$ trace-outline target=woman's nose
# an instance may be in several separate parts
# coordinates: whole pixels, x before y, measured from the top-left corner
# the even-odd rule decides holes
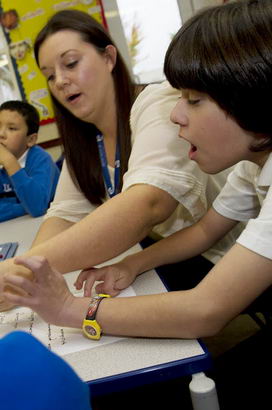
[[[184,103],[185,102],[181,100],[183,99],[180,99],[172,111],[170,117],[170,119],[172,122],[181,126],[186,126],[188,123],[188,119],[185,108]]]
[[[64,72],[58,71],[60,72],[56,72],[55,77],[55,83],[56,87],[61,88],[68,84],[70,82],[67,76]]]

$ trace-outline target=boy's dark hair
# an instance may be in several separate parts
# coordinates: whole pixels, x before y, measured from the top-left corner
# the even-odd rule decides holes
[[[272,81],[272,0],[241,0],[239,1],[205,9],[199,12],[184,24],[174,37],[167,51],[165,60],[164,69],[167,78],[173,87],[180,89],[191,89],[206,93],[228,114],[244,129],[255,134],[256,138],[262,138],[262,142],[251,147],[252,151],[272,150],[272,132],[271,109]]]
[[[17,112],[22,115],[25,120],[26,123],[28,128],[28,134],[26,135],[30,135],[34,133],[38,133],[39,128],[40,120],[39,114],[36,108],[32,105],[25,101],[15,100],[10,100],[5,102],[0,105],[0,111],[6,110],[13,111]]]
[[[100,23],[87,13],[79,10],[71,9],[59,11],[52,16],[38,34],[34,43],[34,52],[37,64],[39,65],[39,51],[41,46],[48,37],[62,30],[68,30],[73,31],[79,34],[84,42],[88,43],[95,47],[96,51],[103,54],[108,45],[114,45],[117,51],[117,56],[115,65],[112,71],[115,90],[117,118],[117,133],[120,146],[120,163],[121,177],[118,191],[121,191],[123,176],[128,167],[128,161],[131,150],[131,133],[129,121],[131,107],[135,97],[135,87],[130,77],[130,74],[118,50],[109,34]],[[53,105],[58,128],[64,147],[65,157],[69,171],[74,182],[81,190],[87,199],[92,203],[98,205],[102,204],[106,194],[105,188],[96,140],[96,136],[98,131],[94,124],[85,122],[77,118],[64,107],[52,96]]]

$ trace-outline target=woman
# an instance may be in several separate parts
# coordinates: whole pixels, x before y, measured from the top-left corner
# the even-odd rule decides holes
[[[109,36],[102,27],[87,14],[74,10],[65,10],[55,14],[37,36],[35,44],[35,53],[38,64],[47,79],[55,108],[58,127],[64,143],[66,160],[63,167],[55,198],[39,231],[29,255],[44,255],[58,269],[63,273],[96,265],[114,257],[141,240],[153,230],[161,236],[166,236],[195,222],[204,214],[224,184],[229,171],[213,176],[201,172],[198,167],[187,159],[187,142],[178,139],[178,127],[170,122],[169,115],[179,97],[179,91],[170,86],[168,82],[148,86],[138,97],[132,108],[131,115],[132,141],[133,145],[128,170],[125,174],[130,148],[130,132],[128,118],[135,91],[117,50]],[[238,233],[233,232],[205,255],[206,261],[200,257],[200,263],[215,263],[231,245]],[[110,181],[107,174],[107,166],[101,167],[96,137],[103,134]],[[13,259],[0,263],[0,272],[25,272],[22,268],[13,264]],[[120,149],[120,176],[118,167],[114,169],[117,142]],[[110,201],[105,185],[116,193]],[[114,183],[114,174],[119,177],[119,183]],[[124,175],[123,191],[119,193]],[[105,157],[102,153],[103,165]]]
[[[128,71],[118,51],[108,34],[98,22],[86,13],[76,10],[64,10],[55,14],[37,36],[34,45],[36,61],[45,77],[52,97],[58,129],[62,139],[66,159],[60,189],[66,184],[74,184],[83,195],[80,201],[73,202],[72,206],[81,207],[83,212],[88,213],[103,203],[106,197],[110,197],[121,191],[122,183],[122,177],[127,169],[131,146],[131,134],[129,124],[130,111],[136,92]],[[70,226],[72,223],[62,218],[43,224],[42,231],[38,236],[36,243]],[[57,203],[52,206],[71,214],[69,206],[57,199]],[[108,164],[114,177],[115,186],[111,185],[111,175],[109,175]]]
[[[129,170],[125,173],[122,192],[118,193],[122,185],[122,176],[127,166],[130,132],[128,124],[129,109],[134,95],[130,81],[116,48],[103,28],[87,14],[74,10],[65,10],[55,14],[37,36],[35,44],[35,53],[37,61],[48,82],[48,86],[53,98],[58,126],[64,142],[66,160],[63,167],[55,198],[50,208],[28,255],[44,255],[50,263],[63,273],[80,269],[87,269],[112,258],[126,250],[154,231],[163,237],[192,224],[201,218],[224,184],[229,170],[212,177],[202,172],[196,165],[187,159],[188,144],[178,138],[178,127],[170,122],[170,113],[179,98],[179,93],[167,82],[149,86],[139,95],[132,108],[131,121],[133,147],[129,162]],[[192,286],[191,277],[197,282],[199,276],[193,274],[201,268],[204,274],[221,258],[240,232],[239,227],[204,254],[190,260],[190,276],[184,284],[183,276],[174,280],[166,274],[164,280],[170,289],[184,289]],[[0,288],[2,284],[2,275],[6,272],[32,276],[30,272],[10,259],[0,263]],[[99,273],[93,270],[87,275],[93,283]],[[11,307],[2,302],[0,310]],[[121,168],[116,156],[120,154]],[[86,289],[86,295],[90,295],[90,289]],[[119,289],[111,292],[114,296]]]
[[[52,263],[64,272],[87,267],[104,261],[122,252],[147,235],[154,225],[163,221],[172,214],[177,205],[176,199],[164,191],[150,185],[133,187],[128,194],[117,195],[122,189],[123,176],[128,166],[128,159],[131,149],[131,134],[129,122],[129,114],[136,92],[120,55],[109,35],[102,26],[87,14],[76,10],[64,10],[55,14],[37,36],[34,47],[37,62],[47,81],[55,109],[58,127],[64,144],[65,159],[55,199],[50,208],[34,242],[32,252],[46,254]],[[141,205],[131,220],[131,208],[135,206],[135,201]],[[105,203],[112,196],[111,206]],[[61,241],[62,247],[57,246]]]
[[[180,136],[191,143],[189,155],[204,171],[213,173],[240,162],[231,174],[224,188],[215,201],[213,206],[199,222],[161,241],[130,260],[136,265],[122,275],[127,286],[136,274],[158,264],[173,262],[184,259],[207,249],[234,226],[240,220],[249,221],[236,243],[195,288],[187,291],[170,292],[166,294],[126,298],[110,298],[102,295],[90,301],[88,297],[77,298],[71,295],[61,274],[49,266],[44,257],[18,258],[16,263],[21,264],[36,273],[36,283],[15,275],[6,276],[5,283],[16,286],[28,293],[24,297],[5,292],[5,296],[8,301],[32,307],[47,321],[63,326],[84,327],[95,322],[107,334],[154,337],[170,337],[193,338],[214,335],[261,293],[272,284],[271,223],[271,169],[272,131],[270,117],[270,100],[272,89],[272,5],[270,0],[244,0],[204,10],[188,21],[175,36],[167,52],[164,71],[172,85],[182,90],[182,96],[172,113],[172,120],[180,125]]]

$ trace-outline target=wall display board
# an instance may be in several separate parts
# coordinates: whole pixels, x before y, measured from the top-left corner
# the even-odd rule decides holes
[[[36,64],[33,51],[33,43],[37,34],[46,23],[49,17],[59,10],[68,9],[72,8],[84,11],[96,18],[101,24],[106,25],[102,4],[101,0],[29,0],[25,1],[19,0],[0,0],[0,20],[9,48],[18,83],[23,99],[25,99],[35,106],[39,111],[42,125],[54,121],[54,115],[49,93],[47,87],[47,83]]]

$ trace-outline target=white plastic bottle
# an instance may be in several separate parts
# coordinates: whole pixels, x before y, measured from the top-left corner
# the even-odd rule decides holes
[[[192,380],[189,385],[190,392],[193,408],[195,410],[220,410],[217,394],[215,383],[212,379],[206,376],[202,371],[201,373],[197,373],[192,375]]]

